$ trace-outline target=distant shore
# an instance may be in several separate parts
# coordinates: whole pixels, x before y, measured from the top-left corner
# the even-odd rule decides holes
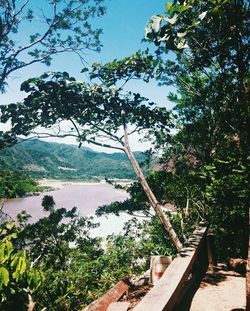
[[[105,182],[106,181],[94,182],[95,181],[91,182],[66,180],[48,179],[39,179],[41,180],[37,180],[39,186],[52,187],[50,188],[60,189],[64,187],[64,186],[73,185],[93,185],[104,184]]]

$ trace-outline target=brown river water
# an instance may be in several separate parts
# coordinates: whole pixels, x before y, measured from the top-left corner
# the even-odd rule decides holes
[[[116,201],[123,201],[129,196],[126,192],[114,189],[111,185],[99,183],[101,184],[75,184],[63,185],[61,188],[54,191],[44,192],[37,196],[33,196],[22,198],[11,199],[5,202],[3,210],[7,214],[14,219],[18,213],[24,210],[33,217],[29,221],[34,222],[40,218],[45,216],[47,213],[43,211],[41,204],[44,195],[52,195],[56,204],[57,209],[63,207],[70,210],[73,207],[77,207],[79,215],[84,216],[92,215],[98,207]],[[111,216],[107,217],[101,217],[96,220],[101,222],[101,226],[96,232],[97,235],[106,235],[119,230],[122,228],[122,224],[130,218],[126,217],[122,219],[115,216]],[[115,221],[117,224],[117,228],[110,231]]]

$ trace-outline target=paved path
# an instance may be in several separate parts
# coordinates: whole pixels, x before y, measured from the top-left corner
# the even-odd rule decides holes
[[[191,311],[241,311],[246,310],[246,279],[239,274],[232,271],[228,271],[224,265],[220,264],[219,266],[215,268],[213,272],[209,271],[203,280],[199,289],[196,293],[192,302]]]

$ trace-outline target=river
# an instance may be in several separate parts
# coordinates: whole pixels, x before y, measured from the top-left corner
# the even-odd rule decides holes
[[[45,195],[52,195],[56,204],[56,208],[60,208],[63,207],[70,210],[72,207],[76,207],[80,216],[88,216],[93,215],[98,206],[101,206],[116,201],[123,201],[129,196],[126,192],[116,189],[108,184],[82,184],[74,183],[66,184],[60,183],[60,188],[54,191],[44,192],[37,196],[33,196],[22,198],[11,199],[4,203],[3,211],[14,219],[18,213],[24,210],[33,217],[29,221],[34,222],[43,217],[47,214],[43,209],[41,205],[42,199]],[[124,222],[131,218],[128,216],[119,217],[113,216],[103,217],[97,218],[97,222],[100,222],[100,227],[94,230],[94,235],[103,236],[120,231]]]

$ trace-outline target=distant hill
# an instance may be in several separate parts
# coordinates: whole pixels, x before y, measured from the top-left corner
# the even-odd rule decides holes
[[[79,179],[107,178],[135,178],[135,175],[125,154],[121,153],[115,153],[109,154],[101,152],[96,152],[88,148],[78,148],[77,146],[57,143],[53,143],[36,140],[32,140],[28,141],[25,141],[14,146],[0,151],[0,169],[7,169],[17,171],[26,171],[33,177],[40,178]],[[141,162],[144,158],[143,154],[139,152],[135,152],[135,157]]]

